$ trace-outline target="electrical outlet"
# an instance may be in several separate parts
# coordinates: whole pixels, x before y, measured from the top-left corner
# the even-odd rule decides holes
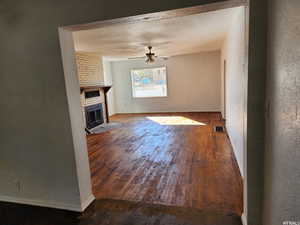
[[[21,190],[21,184],[20,180],[16,180],[14,181],[17,191],[20,192]]]

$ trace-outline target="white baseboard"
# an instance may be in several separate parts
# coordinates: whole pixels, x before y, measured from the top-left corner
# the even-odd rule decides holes
[[[81,203],[81,211],[83,212],[95,199],[94,195],[92,194],[91,194],[88,199]]]
[[[238,158],[236,154],[236,150],[238,149],[235,145],[235,144],[231,135],[231,131],[229,127],[228,127],[226,123],[226,128],[227,132],[231,145],[232,146],[235,159],[236,162],[238,166],[239,171],[242,177],[243,178],[244,178],[244,174],[243,169],[238,160]]]
[[[242,223],[243,225],[247,225],[247,219],[245,214],[243,213],[241,217]]]
[[[30,205],[43,207],[47,207],[52,208],[61,209],[79,212],[82,212],[82,206],[86,205],[92,200],[86,201],[86,203],[81,205],[80,204],[78,201],[79,204],[71,204],[59,202],[42,200],[36,200],[23,198],[7,196],[0,195],[0,201],[14,203]]]

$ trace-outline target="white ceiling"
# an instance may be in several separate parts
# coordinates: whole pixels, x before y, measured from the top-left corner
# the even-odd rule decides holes
[[[74,37],[76,51],[89,52],[97,53],[108,58],[123,58],[140,56],[144,56],[147,46],[151,45],[156,55],[165,56],[169,56],[187,54],[199,52],[216,50],[220,49],[223,41],[236,13],[236,8],[231,8],[205,13],[155,21],[147,21],[131,24],[117,24],[89,30],[77,31],[73,33]]]

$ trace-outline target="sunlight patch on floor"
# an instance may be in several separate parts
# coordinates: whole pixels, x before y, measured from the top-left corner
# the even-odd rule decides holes
[[[190,119],[182,116],[150,116],[146,118],[161,125],[188,125],[199,126],[203,126],[207,125],[207,124]]]

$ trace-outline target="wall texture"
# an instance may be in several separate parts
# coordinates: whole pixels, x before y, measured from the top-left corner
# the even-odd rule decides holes
[[[181,112],[204,111],[220,111],[220,51],[215,51],[213,52],[206,52],[194,54],[170,57],[167,61],[161,60],[153,64],[147,65],[143,60],[121,61],[112,63],[112,70],[114,79],[116,111],[119,113],[131,113],[154,112]],[[150,67],[156,67],[159,66],[167,66],[167,86],[168,97],[148,98],[132,98],[131,76],[130,71],[134,69]]]
[[[247,136],[245,163],[247,170],[244,177],[244,215],[247,220],[248,225],[262,225],[263,203],[263,194],[264,177],[263,173],[264,169],[264,140],[265,136],[264,129],[265,90],[266,82],[267,41],[266,37],[267,33],[267,0],[250,0],[249,2],[250,6],[246,7],[247,19],[246,23],[248,28],[247,31],[247,45],[248,43],[247,54],[248,81],[247,90],[248,95],[247,104],[247,112],[245,116],[247,124],[245,132]]]
[[[103,65],[104,81],[105,85],[113,85],[107,94],[107,96],[108,112],[110,116],[116,114],[115,103],[115,98],[114,89],[115,89],[113,80],[112,67],[111,62],[105,59],[102,59]]]
[[[218,2],[231,2],[226,0],[147,1],[93,0],[87,1],[73,0],[71,5],[67,0],[55,1],[45,0],[41,1],[29,0],[25,1],[15,0],[1,0],[0,5],[0,26],[3,31],[0,36],[1,49],[0,54],[0,105],[1,109],[0,114],[0,172],[0,196],[8,196],[12,201],[19,202],[21,197],[36,201],[41,205],[50,200],[66,204],[73,203],[78,204],[79,195],[70,118],[57,28],[63,26],[161,11],[165,10]],[[251,225],[259,225],[262,211],[261,206],[263,179],[262,173],[263,169],[264,131],[263,120],[265,63],[266,1],[256,0],[251,0],[249,20],[249,63],[248,104],[256,110],[247,110],[248,124],[247,164],[253,167],[248,167],[246,180],[248,200],[246,204],[248,219]],[[23,184],[20,193],[15,181],[16,176]]]
[[[159,1],[143,2],[134,0],[129,2],[114,0],[110,1],[94,0],[88,1],[83,4],[81,0],[67,1],[35,1],[1,0],[0,5],[0,26],[3,31],[0,37],[1,48],[0,55],[0,89],[1,97],[0,101],[1,111],[0,121],[1,125],[0,146],[0,199],[9,201],[26,202],[30,204],[47,205],[72,209],[81,207],[80,197],[74,149],[73,135],[71,131],[70,114],[68,105],[58,32],[58,27],[63,26],[147,13],[208,3],[217,2],[219,0],[198,0],[163,2]]]
[[[246,95],[247,75],[245,69],[245,59],[246,55],[245,53],[246,45],[245,8],[241,7],[236,10],[236,14],[233,19],[232,23],[222,49],[221,63],[223,67],[221,70],[222,72],[222,80],[224,80],[224,75],[225,73],[226,93],[225,92],[226,101],[225,113],[226,126],[234,151],[242,176],[244,176],[245,135],[244,130],[245,123],[244,116],[246,113]],[[226,67],[224,72],[224,61],[226,61]],[[221,103],[224,98],[224,96],[222,96]]]
[[[265,169],[265,186],[264,225],[281,225],[285,221],[300,221],[300,168],[299,164],[300,160],[300,60],[300,2],[297,0],[273,0],[269,2],[269,28],[268,75],[267,103],[266,136]]]

